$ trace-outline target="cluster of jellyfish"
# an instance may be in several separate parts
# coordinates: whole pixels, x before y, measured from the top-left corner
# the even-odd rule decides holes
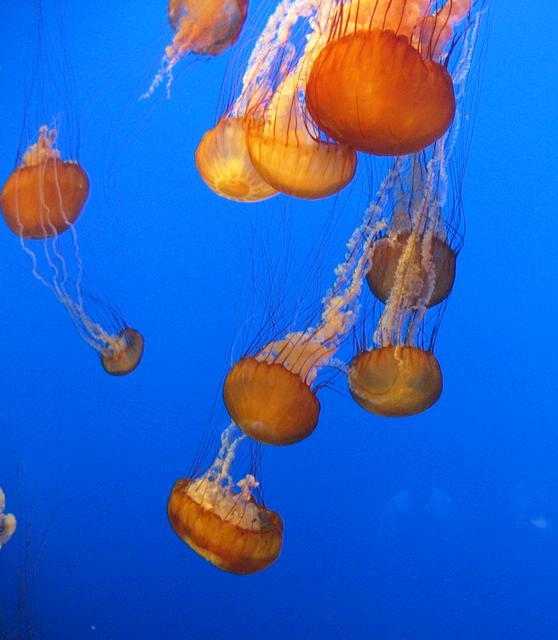
[[[361,291],[367,286],[376,302],[372,328],[363,325],[363,338],[357,353],[344,367],[351,396],[366,412],[398,419],[425,411],[437,401],[442,391],[442,371],[433,351],[441,313],[454,284],[457,256],[462,243],[460,186],[452,182],[451,158],[460,133],[464,97],[485,0],[280,0],[253,47],[238,92],[214,127],[203,136],[195,153],[195,165],[206,185],[218,195],[246,206],[278,195],[314,200],[334,195],[354,181],[359,154],[390,158],[390,165],[362,219],[348,241],[345,259],[336,267],[334,283],[323,298],[320,312],[309,325],[257,346],[232,366],[223,385],[223,400],[232,422],[221,435],[221,447],[206,472],[176,481],[166,508],[173,529],[196,553],[225,571],[246,575],[266,568],[279,557],[283,536],[283,519],[253,497],[259,483],[252,473],[235,482],[231,469],[240,445],[248,439],[269,446],[287,446],[307,438],[318,425],[320,410],[316,381],[321,370],[340,363],[336,355],[359,319]],[[81,336],[99,355],[106,372],[121,376],[135,370],[143,354],[143,337],[106,305],[102,321],[89,315],[82,285],[82,266],[75,227],[89,195],[89,178],[73,153],[63,154],[57,143],[57,128],[37,123],[38,137],[21,153],[0,194],[0,205],[5,221],[31,259],[33,273],[67,309]],[[149,98],[164,81],[169,93],[176,65],[187,55],[215,56],[237,41],[248,13],[248,0],[169,0],[168,15],[175,38],[166,49],[159,70],[145,96]],[[13,515],[0,515],[0,542],[4,543],[16,528]],[[60,237],[69,235],[69,249],[62,249]]]
[[[280,516],[259,503],[253,495],[259,483],[251,473],[235,483],[231,469],[238,449],[244,439],[271,446],[291,445],[308,437],[318,425],[320,410],[316,380],[321,370],[340,361],[335,355],[358,321],[362,289],[367,287],[374,299],[373,327],[363,325],[363,340],[351,361],[344,366],[350,394],[359,406],[377,416],[401,418],[425,411],[437,401],[442,391],[442,370],[432,350],[443,309],[454,283],[457,256],[462,244],[460,184],[452,179],[451,159],[460,133],[466,87],[485,3],[481,0],[281,0],[255,43],[237,95],[217,123],[203,137],[195,153],[196,168],[207,186],[219,196],[244,204],[261,201],[281,193],[295,198],[320,199],[338,193],[353,181],[359,153],[390,158],[389,168],[362,220],[349,239],[345,259],[336,267],[334,283],[322,300],[320,312],[311,324],[258,346],[232,365],[223,384],[223,401],[232,421],[223,433],[216,459],[204,473],[176,481],[166,508],[173,530],[199,555],[225,571],[246,575],[266,568],[279,557],[284,527]],[[169,83],[184,42],[192,43],[179,29],[173,45],[168,48],[156,84],[166,75]],[[234,6],[245,17],[245,6],[230,0],[209,2],[214,9]],[[237,33],[239,14],[232,25],[220,31]],[[186,19],[197,2],[184,2]]]

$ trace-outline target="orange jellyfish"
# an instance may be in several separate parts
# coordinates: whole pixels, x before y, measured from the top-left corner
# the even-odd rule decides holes
[[[309,199],[319,199],[335,194],[351,182],[355,172],[357,160],[355,152],[346,145],[323,139],[317,127],[306,114],[303,95],[307,76],[319,48],[327,43],[323,30],[316,27],[325,20],[321,14],[329,5],[313,0],[295,4],[286,2],[280,3],[259,38],[250,56],[239,96],[216,127],[204,137],[196,154],[197,168],[208,186],[221,195],[242,201],[260,199],[278,191],[291,196]],[[249,190],[248,194],[255,192],[256,198],[239,195],[236,187],[224,190],[218,186],[219,180],[228,186],[232,177],[237,186],[239,173],[245,177],[241,182],[243,192],[247,183],[256,181],[258,188]],[[209,135],[232,138],[234,128],[234,147],[221,144],[208,155],[206,141]],[[308,30],[304,43],[295,27],[304,23]]]
[[[4,513],[5,505],[5,495],[1,487],[0,490],[0,549],[9,541],[16,529],[16,519],[14,515],[10,513]]]
[[[101,349],[100,354],[101,362],[105,371],[111,375],[120,376],[130,374],[139,364],[143,355],[144,345],[144,338],[140,332],[129,327],[125,327],[106,346]]]
[[[248,7],[248,0],[169,0],[168,9],[168,15],[171,27],[175,33],[172,43],[166,47],[161,67],[144,97],[150,96],[162,81],[167,77],[167,91],[172,83],[174,66],[185,56],[190,53],[206,56],[214,56],[219,54],[236,42],[246,19]]]
[[[331,24],[328,44],[320,52],[313,65],[306,88],[306,105],[312,117],[326,135],[357,150],[378,155],[401,155],[417,152],[431,144],[447,130],[453,121],[456,103],[452,78],[447,69],[454,29],[471,12],[471,0],[447,0],[444,4],[434,0],[352,0],[341,5]]]
[[[249,474],[235,484],[229,472],[238,447],[243,437],[232,424],[222,434],[221,447],[215,460],[209,469],[200,477],[180,479],[175,484],[169,497],[167,510],[170,523],[177,535],[199,555],[224,571],[239,574],[251,574],[262,570],[271,565],[278,557],[282,546],[283,524],[280,516],[257,503],[251,493],[258,485],[253,475]]]
[[[55,146],[56,130],[42,126],[40,130],[37,142],[31,145],[25,153],[22,162],[9,177],[0,193],[0,206],[5,220],[10,229],[19,236],[30,239],[45,238],[60,234],[67,229],[78,219],[89,193],[89,180],[87,174],[76,161],[61,159],[59,150]]]

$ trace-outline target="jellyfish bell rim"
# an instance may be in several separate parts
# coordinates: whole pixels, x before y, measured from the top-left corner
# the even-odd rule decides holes
[[[240,575],[252,574],[268,568],[277,560],[281,551],[284,527],[281,515],[257,503],[258,512],[266,513],[267,530],[253,530],[244,528],[237,524],[225,520],[205,507],[188,495],[188,487],[195,480],[191,478],[182,478],[175,482],[170,492],[167,504],[167,516],[175,534],[201,557],[224,571]],[[206,529],[211,532],[219,532],[217,542],[213,542],[203,533]],[[237,554],[227,559],[224,555],[225,542],[229,542],[231,554]],[[262,545],[269,542],[269,550],[267,554],[262,553]],[[248,553],[249,547],[258,552],[258,558]],[[188,520],[189,513],[192,517]]]
[[[232,419],[241,431],[254,440],[263,444],[278,446],[285,446],[297,443],[310,436],[317,427],[321,408],[320,403],[314,392],[302,379],[299,375],[291,371],[281,363],[258,360],[252,356],[246,356],[235,363],[228,372],[223,387],[223,397],[225,405]],[[304,407],[304,412],[297,412],[292,398],[293,394]],[[291,392],[290,400],[286,396],[287,391]],[[281,392],[285,393],[285,401],[283,401]],[[288,417],[277,417],[282,413]],[[297,422],[299,416],[305,419]]]
[[[99,355],[102,368],[108,374],[115,377],[123,377],[128,375],[137,369],[142,360],[145,346],[145,339],[142,333],[131,327],[126,326],[119,332],[118,337],[127,336],[133,336],[134,341],[137,341],[135,346],[139,345],[139,352],[133,364],[130,368],[119,370],[117,368],[110,370],[109,361],[114,360],[115,356],[108,356],[102,352]],[[117,355],[116,357],[117,361],[120,359]]]
[[[348,385],[352,398],[357,404],[370,413],[384,417],[391,418],[409,417],[424,412],[435,404],[440,397],[443,389],[443,378],[441,368],[437,359],[432,352],[411,345],[389,345],[360,352],[350,362],[348,370]],[[395,378],[382,388],[372,393],[366,387],[364,378],[369,369],[378,368],[378,363],[374,361],[387,355],[392,361],[403,363],[408,354],[410,358],[419,357],[421,378],[415,375],[413,382],[420,381],[425,378],[432,383],[429,393],[425,393],[413,402],[412,393],[416,388],[405,383],[409,381],[409,365],[404,369],[398,368]],[[396,391],[398,403],[388,397]]]

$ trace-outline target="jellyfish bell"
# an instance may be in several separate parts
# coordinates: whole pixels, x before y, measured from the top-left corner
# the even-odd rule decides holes
[[[454,118],[456,105],[453,81],[446,67],[445,49],[453,36],[453,26],[467,15],[471,6],[470,0],[450,0],[441,7],[429,0],[414,2],[407,0],[354,0],[341,9],[332,29],[329,42],[320,52],[313,64],[306,86],[306,104],[311,117],[328,136],[357,150],[378,155],[400,155],[418,152],[434,142],[448,129]]]
[[[167,512],[170,523],[176,534],[199,555],[224,571],[239,574],[251,574],[267,568],[277,559],[282,546],[283,526],[281,516],[257,503],[250,492],[259,485],[253,475],[249,474],[235,485],[229,473],[231,464],[239,442],[244,436],[232,440],[234,424],[223,432],[221,449],[215,461],[208,471],[198,478],[186,478],[178,480],[173,487],[168,501]]]
[[[116,376],[123,376],[129,374],[137,368],[143,355],[144,347],[144,338],[140,332],[129,327],[126,327],[115,336],[111,338],[108,346],[103,348],[100,352],[100,357],[103,368],[107,373]]]
[[[41,126],[38,140],[27,149],[20,164],[9,177],[0,194],[0,206],[6,222],[12,231],[23,238],[34,239],[46,238],[59,235],[76,222],[88,197],[89,189],[89,180],[87,174],[77,162],[62,159],[59,151],[55,146],[56,130]]]
[[[292,123],[281,127],[274,118],[270,123],[252,118],[247,135],[248,149],[252,163],[259,174],[276,190],[290,196],[307,199],[318,199],[327,197],[341,191],[353,180],[357,163],[356,153],[345,145],[321,140],[312,136],[303,124],[296,126]]]
[[[435,306],[447,298],[454,285],[457,253],[446,240],[434,234],[428,234],[423,237],[417,236],[409,232],[396,232],[390,233],[374,242],[371,255],[371,267],[366,276],[370,290],[381,301],[386,303],[393,289],[398,268],[402,259],[406,261],[407,272],[412,273],[415,280],[415,286],[408,296],[407,303],[411,308],[423,303],[426,307]]]
[[[316,60],[308,81],[306,103],[311,116],[328,136],[363,152],[378,155],[401,155],[416,152],[431,144],[445,132],[453,120],[455,112],[455,99],[451,77],[444,66],[436,62],[422,59],[405,37],[388,32],[377,30],[368,33],[358,33],[335,40],[326,46]]]
[[[320,409],[320,403],[312,390],[300,375],[291,371],[279,362],[266,362],[253,357],[245,357],[236,363],[228,373],[223,389],[224,402],[232,419],[243,432],[254,440],[271,445],[288,445],[299,441],[309,436],[317,426]]]
[[[356,356],[349,365],[348,377],[349,389],[354,400],[364,409],[377,415],[388,417],[402,417],[414,415],[424,411],[433,405],[441,395],[443,383],[441,369],[435,356],[428,351],[413,346],[395,345],[364,351]]]
[[[224,116],[214,128],[205,133],[196,150],[195,155],[196,167],[200,175],[209,188],[222,197],[239,202],[255,202],[267,199],[277,194],[277,190],[265,181],[253,166],[247,147],[246,130],[244,119]]]

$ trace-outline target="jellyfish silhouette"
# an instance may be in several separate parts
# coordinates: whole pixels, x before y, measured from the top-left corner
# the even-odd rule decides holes
[[[220,449],[213,463],[200,477],[179,479],[175,484],[168,500],[168,518],[176,534],[198,554],[224,571],[239,574],[250,574],[263,570],[276,560],[281,550],[283,530],[283,525],[280,515],[256,503],[251,492],[259,485],[254,476],[249,474],[235,484],[231,475],[231,467],[239,445],[246,436],[241,435],[233,424],[222,433]]]

